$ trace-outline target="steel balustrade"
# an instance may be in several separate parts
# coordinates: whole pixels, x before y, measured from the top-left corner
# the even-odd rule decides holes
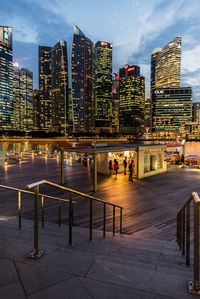
[[[107,205],[112,207],[112,211],[113,217],[112,226],[113,236],[115,235],[116,227],[116,207],[120,210],[120,216],[119,231],[122,235],[122,225],[123,217],[122,213],[123,211],[123,207],[110,203],[98,198],[63,186],[44,180],[30,184],[26,186],[26,190],[7,186],[3,185],[0,185],[0,188],[16,191],[18,194],[18,225],[21,230],[21,214],[22,204],[21,197],[22,193],[34,195],[34,248],[29,257],[36,259],[40,258],[44,253],[42,250],[39,250],[38,240],[39,238],[39,231],[38,206],[39,198],[41,198],[41,223],[43,228],[45,224],[45,199],[52,199],[58,201],[58,220],[59,228],[61,225],[61,202],[65,203],[69,205],[69,217],[68,230],[69,228],[68,241],[69,245],[72,246],[73,243],[72,238],[72,228],[74,224],[74,218],[73,214],[75,201],[72,200],[72,194],[75,194],[89,200],[90,207],[89,210],[89,239],[92,240],[93,236],[93,202],[103,204],[103,237],[106,238],[106,207]],[[56,188],[69,192],[69,200],[63,198],[47,195],[39,192],[40,185],[44,184],[49,185]],[[34,191],[28,191],[28,189],[34,189]]]
[[[191,223],[192,219],[191,210],[191,205],[193,205],[193,239],[194,251],[193,260],[194,266],[193,281],[189,282],[189,292],[193,294],[200,294],[199,267],[200,266],[199,261],[199,224],[200,226],[199,219],[199,213],[200,199],[197,193],[193,192],[191,197],[189,199],[177,214],[177,222],[176,229],[177,227],[176,236],[176,240],[180,250],[183,256],[185,256],[185,263],[188,268],[190,265],[191,255],[190,251],[191,241]]]

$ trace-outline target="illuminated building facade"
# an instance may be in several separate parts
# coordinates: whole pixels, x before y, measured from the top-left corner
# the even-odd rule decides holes
[[[84,131],[85,132],[94,131],[94,113],[95,109],[94,102],[94,46],[92,41],[85,36],[77,26],[74,26],[74,32],[72,48],[71,66],[72,70],[72,88],[73,110],[73,131],[76,132]]]
[[[4,26],[0,26],[0,130],[5,129],[12,129],[13,121],[13,56],[12,35],[12,28],[10,27]]]
[[[165,47],[161,48],[158,48],[154,50],[151,56],[151,87],[152,91],[156,88],[164,88],[179,87],[180,85],[181,60],[181,37],[177,37],[170,41]]]
[[[51,74],[52,96],[52,130],[56,132],[60,132],[64,134],[68,133],[68,75],[68,69],[67,50],[67,46],[65,40],[61,40],[52,48],[51,55]]]
[[[119,89],[120,95],[119,110],[119,114],[120,132],[124,134],[128,134],[137,135],[144,132],[144,116],[145,94],[145,78],[140,75],[140,67],[133,65],[131,66],[127,65],[119,70]]]
[[[98,41],[95,45],[95,129],[97,133],[102,132],[112,132],[112,107],[111,109],[112,102],[112,44],[102,41]]]
[[[156,89],[154,90],[153,123],[153,132],[178,132],[180,126],[185,123],[192,121],[192,91],[191,87],[177,87],[175,88],[170,88]]]
[[[118,133],[119,131],[119,74],[115,74],[115,77],[113,81],[112,92],[112,132],[114,133]]]
[[[145,129],[147,132],[151,131],[152,123],[152,103],[150,98],[146,98],[145,101],[144,116],[144,123]]]
[[[40,130],[40,113],[41,115],[40,111],[41,109],[40,100],[40,94],[39,90],[35,89],[33,92],[33,129],[36,130]]]
[[[200,125],[200,102],[194,102],[193,105],[193,112],[192,110],[193,116],[193,122],[199,123]]]
[[[14,67],[13,90],[13,120],[14,118],[13,128],[17,130],[24,131],[28,131],[33,130],[33,74],[30,70],[23,68],[20,69],[16,63]]]
[[[52,47],[40,46],[38,47],[39,67],[39,80],[40,102],[40,118],[39,129],[42,130],[48,131],[51,129],[52,115],[52,111],[51,88],[51,51]]]

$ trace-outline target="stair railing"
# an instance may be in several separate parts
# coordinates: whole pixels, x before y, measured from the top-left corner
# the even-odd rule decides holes
[[[122,216],[123,207],[120,206],[112,203],[110,203],[96,197],[80,192],[76,190],[65,187],[46,180],[42,180],[42,181],[35,182],[26,186],[27,189],[31,189],[34,188],[35,198],[35,208],[36,210],[37,203],[37,199],[39,192],[39,186],[44,184],[49,185],[56,188],[69,192],[69,245],[72,245],[72,229],[73,221],[72,217],[73,211],[71,201],[72,203],[72,194],[75,194],[89,200],[90,205],[89,214],[89,239],[92,240],[93,228],[93,201],[103,204],[103,236],[105,239],[106,235],[106,206],[112,206],[113,210],[113,237],[115,234],[116,229],[115,225],[115,221],[116,209],[117,207],[120,211],[120,234],[122,234],[122,228],[123,214]],[[36,213],[35,222],[37,219],[37,215]],[[37,230],[37,226],[36,225],[35,230]]]
[[[193,220],[193,238],[194,256],[193,255],[194,263],[194,271],[193,276],[194,280],[188,283],[190,293],[200,295],[200,282],[199,277],[200,279],[199,266],[200,266],[199,261],[199,213],[200,199],[197,193],[193,191],[192,195],[182,208],[180,210],[177,215],[177,225],[176,240],[178,244],[182,254],[182,256],[185,256],[185,263],[188,268],[190,266],[191,250],[191,224]],[[193,215],[191,215],[191,206],[193,203]]]
[[[22,193],[23,193],[36,196],[34,198],[34,248],[32,252],[27,256],[36,259],[40,258],[44,253],[44,251],[43,250],[39,250],[38,245],[39,240],[39,235],[38,214],[38,209],[39,209],[38,205],[39,197],[41,197],[42,215],[42,227],[44,227],[44,212],[45,204],[44,204],[46,199],[52,199],[58,201],[58,222],[60,227],[61,225],[61,205],[60,207],[61,202],[62,202],[69,205],[71,209],[71,223],[73,223],[73,205],[77,203],[74,201],[58,197],[48,195],[41,193],[39,193],[39,188],[37,193],[35,192],[29,191],[22,189],[17,188],[3,185],[0,185],[0,188],[11,190],[17,192],[18,219],[18,226],[20,230],[22,222],[21,221],[22,215],[21,210],[22,212],[22,202],[21,197]],[[70,233],[69,238],[68,242],[70,246],[71,244]],[[69,226],[69,232],[71,228]]]

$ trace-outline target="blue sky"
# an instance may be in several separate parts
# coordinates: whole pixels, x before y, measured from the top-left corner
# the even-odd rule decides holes
[[[37,87],[38,81],[38,45],[54,45],[58,40],[63,39],[67,41],[69,54],[70,53],[73,30],[74,23],[91,39],[95,42],[98,40],[105,40],[113,43],[113,73],[126,63],[139,65],[141,68],[141,73],[146,77],[146,96],[149,96],[150,66],[150,56],[154,48],[163,46],[176,36],[182,36],[182,85],[193,86],[193,101],[200,101],[200,0],[11,0],[7,1],[1,0],[1,6],[0,25],[9,25],[13,27],[14,53],[14,61],[18,61],[21,67],[26,67],[32,70],[34,74],[34,87]]]

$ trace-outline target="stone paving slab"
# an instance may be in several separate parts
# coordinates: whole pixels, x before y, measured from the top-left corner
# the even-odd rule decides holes
[[[27,298],[22,287],[20,282],[18,281],[11,283],[5,286],[0,288],[0,298],[5,299],[25,299]]]
[[[51,287],[34,294],[28,297],[30,299],[55,299],[53,298],[60,299],[68,299],[66,298],[73,299],[95,299],[89,293],[82,282],[81,282],[79,278],[75,277],[73,277],[73,278],[61,283],[51,286]]]
[[[182,277],[175,275],[170,274],[166,275],[165,273],[148,270],[137,268],[134,269],[134,274],[132,267],[106,262],[102,262],[96,261],[94,265],[91,268],[86,277],[101,281],[119,285],[130,288],[135,288],[140,290],[147,291],[158,294],[171,297],[184,299],[189,298],[193,298],[193,296],[187,293],[187,280]]]

